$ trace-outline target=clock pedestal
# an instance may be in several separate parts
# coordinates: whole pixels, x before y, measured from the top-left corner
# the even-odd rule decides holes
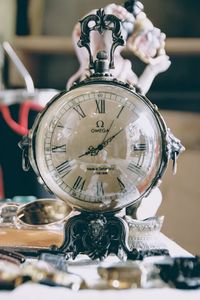
[[[131,218],[123,217],[113,213],[102,214],[100,213],[95,213],[81,212],[80,214],[72,216],[66,223],[64,229],[64,241],[62,245],[58,250],[66,254],[66,258],[75,258],[79,254],[86,254],[92,259],[98,259],[102,260],[110,254],[116,254],[121,260],[132,259],[134,260],[143,258],[150,255],[168,255],[168,250],[159,246],[156,248],[148,247],[150,241],[151,245],[154,244],[153,238],[155,237],[154,231],[159,229],[159,223],[156,219],[148,221],[142,221],[134,220]],[[131,241],[134,240],[134,234],[138,242],[137,232],[141,233],[143,231],[147,238],[145,244],[145,239],[143,239],[143,245],[142,249],[139,247],[135,247]],[[158,245],[157,236],[155,245]]]

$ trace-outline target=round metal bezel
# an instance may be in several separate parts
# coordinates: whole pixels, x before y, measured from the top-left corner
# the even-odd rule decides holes
[[[164,173],[167,167],[169,161],[167,136],[168,134],[167,127],[161,115],[158,111],[157,107],[150,102],[146,97],[136,92],[134,87],[128,85],[118,81],[108,76],[109,77],[91,77],[75,85],[68,91],[64,91],[55,96],[47,105],[42,112],[38,114],[33,126],[29,133],[29,159],[32,167],[37,175],[45,186],[51,191],[51,188],[48,184],[48,182],[45,182],[41,175],[37,164],[36,153],[36,141],[37,131],[40,123],[44,115],[50,106],[62,96],[67,93],[70,92],[79,87],[87,85],[91,85],[91,89],[93,84],[104,84],[117,86],[130,92],[131,92],[141,100],[151,110],[154,115],[160,130],[162,145],[162,153],[161,162],[156,175],[149,186],[143,194],[137,199],[132,202],[129,206],[139,201],[143,198],[147,196],[160,180]],[[107,212],[120,210],[128,205],[125,204],[113,209],[108,210],[104,208],[94,209],[93,208],[89,209],[81,208],[81,210],[90,211],[100,212],[104,211]],[[80,209],[80,202],[77,198],[77,206],[73,204],[73,206],[69,200],[69,205]],[[76,198],[72,199],[75,200]]]

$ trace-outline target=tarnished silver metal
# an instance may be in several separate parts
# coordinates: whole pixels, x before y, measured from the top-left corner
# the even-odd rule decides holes
[[[15,203],[9,203],[2,205],[0,208],[0,224],[10,224],[8,225],[14,224],[18,208],[19,208],[19,204]]]
[[[81,253],[87,254],[91,259],[102,259],[111,253],[117,254],[120,259],[141,259],[146,255],[169,254],[157,237],[163,219],[155,219],[143,221],[136,221],[124,215],[119,215],[120,210],[132,204],[138,204],[142,198],[147,196],[160,181],[167,167],[170,158],[174,161],[174,172],[176,167],[176,158],[184,149],[179,140],[171,134],[156,106],[151,103],[146,97],[136,92],[135,87],[114,78],[109,74],[109,69],[114,66],[113,54],[116,47],[123,44],[120,28],[120,20],[113,16],[106,16],[103,10],[99,10],[96,15],[88,16],[81,21],[81,37],[79,43],[79,47],[86,47],[89,53],[89,68],[93,70],[90,77],[72,87],[70,91],[61,93],[54,98],[38,116],[28,136],[23,139],[20,145],[23,151],[23,164],[26,171],[29,166],[29,162],[39,178],[55,195],[69,204],[73,206],[75,210],[80,212],[69,218],[65,225],[65,235],[63,243],[60,248],[56,247],[48,250],[60,253],[66,253],[70,257],[74,258]],[[45,159],[43,150],[45,147],[39,143],[39,139],[44,141],[46,132],[42,131],[44,126],[53,127],[51,121],[55,112],[54,108],[59,103],[59,108],[74,97],[83,97],[84,93],[88,97],[85,102],[89,101],[94,90],[106,92],[111,91],[109,98],[102,101],[112,103],[111,98],[112,93],[121,94],[121,100],[126,98],[126,102],[119,102],[117,107],[124,108],[129,98],[138,100],[132,100],[132,105],[138,106],[138,118],[144,113],[155,125],[149,130],[154,133],[151,140],[151,133],[144,133],[146,140],[150,140],[153,146],[149,148],[152,154],[157,151],[155,160],[148,162],[149,169],[145,168],[145,184],[143,181],[142,193],[140,190],[133,200],[125,189],[126,197],[121,191],[117,194],[113,190],[107,194],[107,201],[110,193],[116,194],[116,198],[112,199],[111,204],[103,201],[104,193],[102,193],[102,199],[96,199],[92,202],[90,194],[86,191],[82,200],[81,195],[83,189],[77,192],[73,184],[69,186],[71,191],[67,190],[69,184],[66,179],[66,188],[60,194],[59,185],[59,168],[61,174],[65,170],[63,178],[71,171],[68,161],[63,159],[53,167],[54,171],[41,164],[41,152]],[[93,160],[113,140],[115,136],[128,126],[121,121],[117,133],[110,136],[105,135],[102,142],[96,141],[93,137],[89,137],[89,144],[84,146],[80,153],[69,158],[76,160],[86,156],[90,164],[94,164]],[[113,44],[111,45],[110,62],[107,60],[108,54],[102,51],[97,54],[97,59],[94,63],[91,51],[89,34],[92,30],[97,30],[100,34],[106,30],[112,30]],[[80,106],[80,98],[75,108],[73,102],[68,109],[76,110],[79,105],[79,111],[76,120],[83,120],[86,116]],[[47,149],[48,154],[66,145],[53,145],[49,143]],[[89,126],[94,118],[94,109],[92,117],[88,114],[90,123],[85,123],[85,127]],[[105,129],[108,133],[115,119],[110,118],[107,122],[112,124],[109,129]],[[58,179],[50,179],[51,173],[55,173]],[[111,159],[122,160],[120,156],[114,155]],[[76,148],[71,146],[71,153],[75,153],[79,143]],[[53,130],[52,128],[47,139],[51,140]],[[82,138],[81,133],[77,131],[77,140]],[[152,166],[155,171],[149,175],[148,171]],[[140,130],[147,124],[144,117],[144,124],[141,125]],[[103,122],[102,119],[97,119],[95,124]],[[129,163],[126,153],[124,161]],[[57,116],[54,126],[58,123],[59,119]],[[113,113],[113,109],[109,108],[108,113]],[[121,187],[125,188],[124,184],[120,181]],[[137,172],[138,168],[136,174],[138,181],[140,177]],[[77,180],[82,180],[78,173]],[[102,117],[102,112],[99,112],[99,118]],[[129,173],[127,173],[126,179],[128,182]],[[96,164],[102,165],[97,159]],[[125,142],[132,142],[131,138]],[[62,125],[63,130],[67,128]],[[114,27],[109,25],[113,23]],[[131,121],[129,125],[135,122]],[[84,165],[85,170],[88,167]]]
[[[75,258],[80,253],[88,255],[92,259],[101,259],[106,258],[110,253],[115,254],[122,260],[127,260],[127,255],[131,250],[128,245],[128,228],[127,224],[124,219],[120,217],[113,214],[98,214],[83,212],[81,214],[72,216],[66,224],[65,229],[65,239],[62,245],[59,250],[65,253],[69,253],[69,257]]]
[[[24,171],[28,171],[30,167],[29,154],[29,138],[28,136],[24,136],[21,141],[20,141],[18,145],[19,145],[19,146],[22,150],[22,167]]]
[[[121,31],[121,21],[114,15],[109,15],[111,14],[106,15],[103,9],[99,9],[96,14],[92,14],[87,16],[82,20],[80,21],[81,27],[81,35],[78,44],[79,47],[85,47],[88,51],[89,55],[90,69],[94,69],[94,62],[90,46],[90,32],[93,31],[97,31],[101,34],[108,30],[111,30],[112,32],[113,43],[112,43],[110,51],[110,60],[109,67],[110,69],[114,68],[114,52],[117,47],[121,45],[122,46],[125,42],[122,36]]]
[[[93,76],[99,76],[99,74],[103,76],[107,75],[111,75],[109,73],[110,68],[109,67],[108,55],[107,54],[105,51],[101,51],[97,53],[97,59],[94,63],[94,67],[95,73],[94,72]]]
[[[173,135],[170,129],[168,129],[167,140],[168,145],[167,146],[168,153],[169,159],[171,159],[173,162],[173,175],[175,175],[177,171],[177,159],[180,154],[185,150],[185,147],[182,145],[180,140]]]

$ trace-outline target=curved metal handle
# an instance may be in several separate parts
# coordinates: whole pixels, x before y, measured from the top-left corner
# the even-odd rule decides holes
[[[119,18],[115,16],[110,14],[106,15],[103,9],[99,9],[96,14],[92,14],[87,16],[80,21],[81,27],[81,34],[80,39],[78,42],[78,46],[80,47],[84,47],[88,50],[89,56],[89,64],[90,69],[94,69],[94,60],[91,52],[90,41],[90,32],[93,31],[97,31],[101,34],[102,34],[107,30],[111,30],[112,32],[112,36],[113,42],[110,51],[110,59],[109,68],[114,68],[114,52],[118,45],[119,46],[123,46],[125,43],[121,33],[121,22]]]
[[[33,81],[29,73],[19,58],[16,53],[11,46],[9,42],[6,41],[2,43],[4,49],[9,56],[12,61],[20,74],[22,77],[24,79],[27,91],[30,94],[34,94],[35,90]]]

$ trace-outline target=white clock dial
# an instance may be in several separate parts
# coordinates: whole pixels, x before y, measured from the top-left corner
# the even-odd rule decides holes
[[[135,94],[124,88],[108,84],[89,84],[68,92],[52,103],[44,113],[37,128],[36,146],[36,161],[39,172],[44,181],[56,196],[82,209],[102,211],[108,211],[129,205],[141,197],[149,188],[160,169],[162,153],[162,137],[159,125],[150,107]]]

